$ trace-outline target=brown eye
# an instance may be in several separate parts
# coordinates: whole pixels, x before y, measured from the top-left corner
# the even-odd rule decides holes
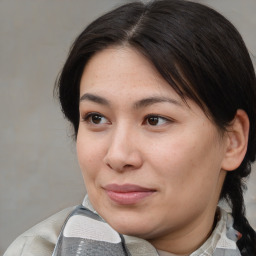
[[[103,118],[102,116],[95,114],[91,116],[91,122],[95,124],[100,124]]]
[[[109,123],[108,119],[102,115],[98,113],[89,113],[83,118],[83,122],[84,121],[91,124],[96,125],[106,124]]]
[[[159,117],[155,116],[150,116],[152,117],[148,117],[148,121],[147,121],[149,125],[156,126],[157,125],[159,121]]]
[[[145,119],[144,124],[146,124],[152,126],[160,126],[172,121],[168,119],[161,116],[155,115],[148,115]]]

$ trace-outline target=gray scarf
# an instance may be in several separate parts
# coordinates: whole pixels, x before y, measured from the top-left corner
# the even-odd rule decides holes
[[[100,216],[81,205],[76,207],[74,211],[70,214],[65,222],[58,240],[53,253],[53,256],[101,256],[105,255],[112,256],[131,256],[131,255],[126,247],[123,236],[114,230],[105,222],[104,222]]]

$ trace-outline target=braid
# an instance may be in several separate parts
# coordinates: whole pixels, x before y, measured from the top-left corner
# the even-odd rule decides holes
[[[225,199],[230,205],[232,209],[232,215],[234,219],[234,228],[242,234],[242,238],[238,240],[237,245],[240,251],[242,256],[256,256],[256,233],[253,229],[249,224],[245,216],[245,207],[244,202],[243,193],[246,188],[243,179],[244,177],[248,176],[251,170],[251,165],[246,165],[244,161],[241,166],[236,170],[227,174],[223,187],[221,197]]]

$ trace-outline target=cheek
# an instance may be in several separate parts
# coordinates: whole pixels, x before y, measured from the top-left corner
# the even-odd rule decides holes
[[[77,142],[76,147],[77,151],[78,161],[84,177],[91,176],[95,175],[97,173],[98,167],[97,167],[100,163],[99,159],[102,159],[102,146],[101,146],[94,141],[90,136],[86,135],[85,135],[81,132],[79,132],[77,138]]]
[[[203,140],[203,137],[199,136],[195,137],[190,133],[187,135],[183,133],[182,135],[168,140],[168,139],[162,141],[161,145],[154,145],[154,147],[158,149],[151,150],[149,157],[151,163],[154,167],[156,174],[163,184],[166,184],[165,188],[174,191],[181,191],[182,195],[191,189],[195,191],[200,190],[200,188],[208,186],[215,186],[217,181],[220,169],[220,163],[221,157],[218,149],[213,147],[216,143],[212,135],[207,134],[207,136],[203,134],[207,139]]]
[[[165,138],[161,141],[158,141],[158,143],[154,143],[153,148],[147,147],[148,151],[148,159],[150,159],[151,165],[153,165],[155,170],[159,170],[158,171],[159,176],[172,176],[172,178],[179,177],[186,173],[190,169],[184,167],[194,165],[195,156],[197,153],[195,150],[195,145],[192,141],[188,142],[183,136],[176,137],[170,138]]]

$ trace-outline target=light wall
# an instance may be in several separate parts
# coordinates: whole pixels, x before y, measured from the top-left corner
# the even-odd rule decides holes
[[[65,60],[69,47],[74,39],[88,23],[101,14],[126,0],[78,0],[74,1],[66,0],[0,0],[0,130],[1,134],[0,147],[0,256],[14,238],[33,225],[65,207],[80,203],[85,193],[83,182],[76,159],[75,145],[71,137],[71,132],[59,109],[57,101],[53,99],[53,87],[55,79]],[[231,19],[241,32],[251,52],[256,54],[256,16],[254,12],[256,5],[256,0],[223,0],[205,1],[201,3],[208,3],[213,6]],[[251,180],[249,192],[247,196],[248,214],[255,228],[256,226],[256,217],[252,215],[256,210],[256,188],[255,184],[256,180],[255,173]]]

